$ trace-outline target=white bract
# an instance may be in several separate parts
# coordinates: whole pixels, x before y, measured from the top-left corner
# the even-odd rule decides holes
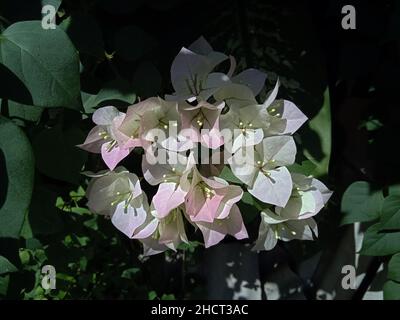
[[[308,240],[312,240],[313,236],[318,236],[318,230],[316,222],[312,217],[316,215],[324,206],[327,202],[332,194],[323,183],[316,179],[311,177],[307,177],[301,174],[292,173],[293,189],[290,198],[284,207],[276,206],[274,211],[267,209],[261,212],[261,220],[258,237],[253,250],[270,250],[275,247],[278,239],[288,241],[293,239]]]
[[[292,189],[292,180],[288,169],[285,167],[294,163],[296,152],[296,147],[293,138],[289,136],[272,136],[266,138],[259,144],[252,148],[241,149],[232,156],[230,164],[233,173],[248,186],[249,193],[263,202],[280,206],[285,206],[290,196]]]
[[[129,237],[133,237],[136,230],[139,227],[145,222],[148,215],[148,205],[146,195],[142,192],[139,180],[135,174],[131,173],[122,167],[117,167],[115,171],[108,171],[94,177],[89,184],[86,193],[88,200],[88,206],[90,210],[98,214],[110,216],[112,222],[118,229]]]

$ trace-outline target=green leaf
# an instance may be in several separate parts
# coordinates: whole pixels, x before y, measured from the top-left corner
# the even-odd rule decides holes
[[[135,26],[128,26],[123,28],[116,34],[115,39],[115,43],[116,55],[128,61],[133,61],[138,59],[142,57],[155,47],[156,42],[154,38],[153,38],[141,29]]]
[[[242,198],[238,204],[238,206],[242,214],[244,222],[247,224],[254,220],[259,215],[263,208],[251,194],[247,192],[244,192]]]
[[[395,195],[400,196],[400,186],[398,183],[397,185],[393,185],[389,186],[388,191],[389,195]]]
[[[288,169],[290,172],[303,174],[307,176],[313,174],[317,166],[311,161],[309,160],[303,160],[300,165],[296,163],[288,167]]]
[[[43,235],[54,234],[61,231],[63,227],[63,222],[61,218],[62,211],[56,207],[57,193],[54,191],[42,185],[43,184],[36,183],[34,189],[33,198],[32,196],[31,206],[28,214],[26,223],[28,223],[33,236],[39,235]]]
[[[0,255],[0,275],[2,275],[6,273],[9,273],[18,271],[16,267],[6,258],[5,257]]]
[[[134,268],[130,268],[123,271],[121,275],[121,278],[128,279],[133,279],[136,274],[140,272],[140,269],[138,268],[132,267]]]
[[[219,176],[221,178],[229,182],[231,182],[239,184],[243,184],[243,182],[236,177],[228,166],[225,165],[222,170]]]
[[[393,255],[390,260],[388,266],[388,272],[387,279],[395,281],[400,282],[400,253],[396,253],[398,254]]]
[[[8,119],[0,116],[0,178],[2,185],[0,191],[0,237],[10,237],[14,238],[19,237],[19,233],[23,223],[25,214],[28,210],[32,194],[34,174],[34,158],[30,143],[22,130]]]
[[[383,288],[384,298],[386,300],[400,300],[400,283],[393,281],[390,280],[386,282]]]
[[[43,111],[43,108],[35,106],[27,105],[12,101],[13,100],[8,100],[8,114],[9,118],[14,119],[19,119],[27,121],[37,122],[40,118]]]
[[[344,215],[341,224],[343,225],[358,222],[362,222],[371,221],[379,218],[384,198],[381,190],[376,191],[372,190],[371,186],[368,182],[358,181],[349,186],[343,195],[341,205],[341,209]]]
[[[161,298],[161,300],[176,300],[175,295],[173,294],[163,294]]]
[[[148,298],[149,300],[153,300],[157,298],[157,294],[154,290],[149,292],[148,293]]]
[[[370,116],[367,120],[362,123],[360,127],[363,128],[364,128],[368,131],[374,131],[379,129],[382,128],[383,125],[379,119],[376,119],[372,116]]]
[[[395,232],[383,233],[378,231],[381,230],[381,223],[376,223],[367,229],[366,233],[365,233],[361,251],[360,250],[360,254],[370,256],[382,256],[391,255],[395,253],[400,252],[400,232]]]
[[[330,104],[329,91],[327,87],[324,94],[324,100],[323,105],[318,114],[309,121],[308,126],[313,133],[317,135],[319,139],[319,143],[316,143],[310,139],[304,139],[304,155],[313,162],[316,166],[314,173],[316,177],[322,176],[327,174],[329,166],[331,150],[331,111]],[[321,150],[316,151],[315,148],[317,144],[320,148]]]
[[[25,239],[29,239],[33,237],[33,233],[31,227],[29,223],[28,217],[29,213],[29,211],[28,209],[25,215],[23,223],[21,229],[20,233],[20,237],[24,238]]]
[[[29,250],[24,249],[21,248],[20,252],[19,250],[19,256],[21,264],[22,265],[26,265],[30,262],[31,256]]]
[[[82,97],[84,108],[86,113],[93,113],[98,106],[103,106],[104,103],[108,101],[121,101],[129,104],[133,104],[136,99],[136,94],[134,93],[130,84],[120,79],[109,82],[105,86],[105,87],[100,90],[97,95],[93,95],[83,92],[82,93]]]
[[[85,136],[79,128],[74,127],[63,130],[60,124],[50,129],[45,129],[38,134],[33,139],[33,147],[35,154],[37,166],[39,171],[49,177],[74,184],[78,183],[81,177],[80,172],[87,158],[87,153],[81,150],[76,146],[84,141]]]
[[[0,296],[6,296],[7,294],[10,279],[10,275],[8,274],[4,276],[0,276]]]
[[[182,242],[179,244],[178,248],[179,250],[188,251],[192,253],[196,250],[197,247],[202,246],[202,243],[198,241],[189,241],[188,243]]]
[[[380,219],[382,230],[400,230],[400,197],[391,195],[386,198],[385,199],[383,205],[382,210],[381,221]]]
[[[81,186],[80,185],[76,191],[74,190],[70,191],[69,196],[70,194],[71,199],[75,200],[73,201],[78,201],[85,197],[85,189]]]
[[[26,21],[16,23],[7,28],[0,36],[0,63],[15,74],[28,90],[31,96],[31,101],[17,101],[23,103],[43,107],[63,107],[75,109],[81,109],[79,69],[79,60],[76,50],[66,34],[59,28],[46,30],[42,28],[40,21]]]

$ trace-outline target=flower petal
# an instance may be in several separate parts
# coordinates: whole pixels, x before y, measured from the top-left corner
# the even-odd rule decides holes
[[[248,238],[248,234],[245,226],[243,220],[241,213],[238,206],[237,205],[233,205],[228,217],[225,221],[226,221],[227,228],[228,234],[232,235],[234,237],[239,240],[243,239]]]
[[[250,68],[250,69],[245,70],[232,78],[232,82],[248,86],[252,91],[255,97],[256,96],[257,96],[265,85],[265,81],[267,77],[267,74],[256,69],[254,69]]]
[[[106,142],[101,135],[101,134],[105,132],[105,128],[101,126],[94,126],[96,127],[92,128],[88,135],[83,144],[77,145],[77,147],[78,147],[89,152],[96,153],[100,153],[102,145]]]
[[[202,36],[201,36],[189,46],[188,49],[198,54],[203,55],[207,55],[213,51],[213,49],[206,39]]]
[[[273,102],[275,100],[278,93],[279,88],[280,84],[279,78],[278,78],[275,85],[273,89],[270,93],[269,95],[263,104],[264,108],[268,108]]]
[[[253,185],[253,186],[248,188],[249,193],[258,199],[264,202],[282,207],[286,205],[290,197],[292,190],[292,180],[289,172],[286,167],[280,167],[273,170],[268,171],[270,174],[270,176],[266,176],[260,171],[257,176]]]
[[[289,220],[284,223],[279,229],[278,227],[279,239],[285,241],[289,241],[294,239],[305,240],[313,240],[314,238],[313,232],[317,237],[318,231],[317,224],[313,218],[307,218],[309,219],[295,220]]]
[[[92,118],[93,122],[97,124],[98,125],[103,125],[107,126],[111,124],[114,118],[122,114],[118,109],[112,106],[107,106],[98,109],[93,113]]]
[[[138,239],[143,245],[143,255],[145,256],[149,256],[161,253],[167,250],[169,248],[164,244],[159,243],[159,241],[151,237],[147,237],[149,238]]]
[[[147,212],[143,204],[138,207],[134,207],[128,204],[128,206],[125,206],[125,202],[120,202],[116,207],[114,214],[112,216],[111,221],[115,227],[129,237],[132,238],[136,229],[140,226],[145,222],[147,216]]]
[[[287,100],[284,100],[283,112],[280,114],[282,114],[282,118],[287,120],[286,128],[283,134],[292,134],[296,132],[307,120],[307,116],[303,113],[300,110],[295,104]]]
[[[274,232],[274,231],[270,225],[267,221],[267,217],[268,217],[267,213],[263,212],[260,213],[261,217],[261,221],[259,226],[259,230],[258,237],[253,248],[251,249],[254,251],[271,250],[276,246],[277,242],[277,238]],[[267,209],[266,211],[271,211]]]
[[[294,140],[291,136],[272,136],[264,139],[262,145],[257,145],[256,149],[259,153],[263,155],[264,161],[268,163],[268,162],[273,161],[271,165],[273,167],[290,165],[294,163],[296,154],[296,146]]]
[[[314,192],[308,191],[310,192],[304,192],[301,196],[295,197],[291,197],[284,208],[277,207],[276,211],[281,217],[289,219],[303,219],[308,218],[318,213],[319,210],[317,210],[318,197],[319,193],[314,195]]]
[[[227,233],[233,236],[238,240],[243,239],[248,237],[247,231],[243,222],[241,214],[237,206],[233,205],[230,216],[224,219],[216,219],[213,223],[201,222],[196,223],[203,235],[206,249],[207,248],[216,244],[223,240]]]
[[[165,183],[160,184],[157,192],[154,196],[152,200],[155,209],[157,213],[157,218],[163,218],[167,216],[171,211],[176,208],[184,202],[187,191],[183,190],[179,185],[173,182],[169,182]]]
[[[195,53],[183,47],[174,60],[171,67],[171,81],[174,89],[179,95],[184,93],[187,97],[194,96],[200,91],[200,83],[212,69],[209,62],[206,57]]]
[[[323,204],[325,205],[333,194],[333,192],[326,187],[322,182],[316,179],[312,179],[312,181],[311,185],[316,188],[321,193],[323,200]]]
[[[251,89],[247,86],[234,83],[223,87],[214,94],[214,96],[217,101],[225,101],[228,107],[232,110],[236,110],[243,107],[252,105],[256,105],[258,104]]]
[[[127,156],[129,155],[130,151],[131,150],[123,148],[116,145],[111,148],[111,142],[107,143],[104,143],[101,148],[101,151],[102,157],[107,166],[112,170],[117,166],[119,162]]]
[[[156,218],[151,219],[148,214],[147,220],[148,219],[142,226],[138,228],[135,233],[132,237],[134,239],[142,239],[149,238],[156,230],[158,226],[159,222],[160,221]]]

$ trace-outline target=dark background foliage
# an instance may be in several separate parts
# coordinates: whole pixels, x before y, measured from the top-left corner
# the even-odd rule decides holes
[[[0,53],[0,96],[1,102],[0,135],[0,259],[0,293],[0,297],[11,299],[101,299],[106,298],[155,299],[228,297],[211,285],[229,271],[247,282],[250,290],[258,278],[263,286],[267,282],[279,283],[282,299],[321,299],[319,291],[335,293],[338,299],[360,299],[376,277],[378,267],[386,257],[366,258],[361,271],[367,274],[358,290],[340,290],[341,266],[354,263],[353,227],[339,225],[343,217],[340,206],[343,193],[352,182],[359,180],[367,181],[373,190],[383,190],[387,196],[389,187],[400,182],[396,152],[400,112],[398,106],[400,59],[400,3],[394,0],[374,1],[267,1],[248,0],[194,1],[62,0],[3,0],[0,4],[0,27],[3,32],[16,22],[42,19],[41,9],[43,4],[59,5],[57,23],[70,39],[60,37],[40,46],[57,59],[66,59],[68,50],[72,50],[81,63],[71,61],[69,88],[58,96],[40,96],[39,92],[48,91],[41,78],[22,81]],[[280,244],[275,250],[250,257],[249,264],[228,270],[221,267],[229,260],[240,256],[221,255],[218,248],[204,250],[198,242],[200,234],[191,233],[192,242],[177,252],[142,258],[140,245],[125,238],[105,219],[92,215],[85,206],[84,190],[88,180],[79,173],[84,169],[95,171],[105,168],[98,156],[81,151],[74,146],[81,143],[92,126],[90,115],[97,106],[112,104],[123,110],[133,102],[172,91],[169,79],[171,62],[182,46],[187,46],[202,34],[216,49],[236,56],[239,68],[254,67],[268,72],[266,90],[270,89],[279,75],[282,85],[279,96],[294,101],[311,120],[296,136],[300,147],[298,162],[306,171],[309,158],[313,161],[312,171],[336,192],[327,209],[319,215],[320,237],[316,242]],[[57,290],[44,290],[41,286],[41,265],[53,264],[57,271]],[[341,7],[353,3],[357,13],[357,30],[343,30]],[[252,240],[256,237],[258,222],[254,205],[246,204],[241,208],[249,227]],[[122,164],[134,171],[140,171],[138,157],[131,157]],[[227,239],[221,247],[238,246]]]

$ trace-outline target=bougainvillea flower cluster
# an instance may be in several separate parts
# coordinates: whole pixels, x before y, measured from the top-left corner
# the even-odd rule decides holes
[[[267,75],[259,70],[248,69],[236,74],[236,62],[234,58],[213,50],[203,36],[187,48],[182,48],[172,63],[171,80],[174,92],[162,98],[152,97],[129,106],[125,113],[112,106],[98,108],[93,115],[93,121],[96,125],[80,147],[90,152],[100,153],[109,170],[97,173],[85,173],[92,178],[87,189],[88,207],[95,213],[110,217],[112,224],[127,236],[142,242],[145,255],[152,255],[169,249],[176,250],[182,242],[188,243],[186,230],[193,227],[202,233],[205,247],[216,245],[229,234],[239,240],[249,238],[243,218],[246,212],[240,212],[240,202],[245,193],[261,206],[259,234],[253,250],[271,250],[279,240],[288,241],[294,239],[311,240],[318,234],[316,222],[313,218],[324,206],[332,194],[323,183],[313,177],[291,172],[288,168],[294,164],[297,150],[293,135],[308,119],[291,101],[277,99],[279,80],[263,102],[259,100]],[[142,171],[138,176],[118,164],[129,155],[141,161]],[[158,189],[150,199],[142,189],[143,180]],[[224,179],[222,173],[224,169],[232,173],[235,179]],[[227,62],[230,67],[225,73],[221,71],[223,62]],[[136,148],[142,148],[143,152],[130,153]]]

